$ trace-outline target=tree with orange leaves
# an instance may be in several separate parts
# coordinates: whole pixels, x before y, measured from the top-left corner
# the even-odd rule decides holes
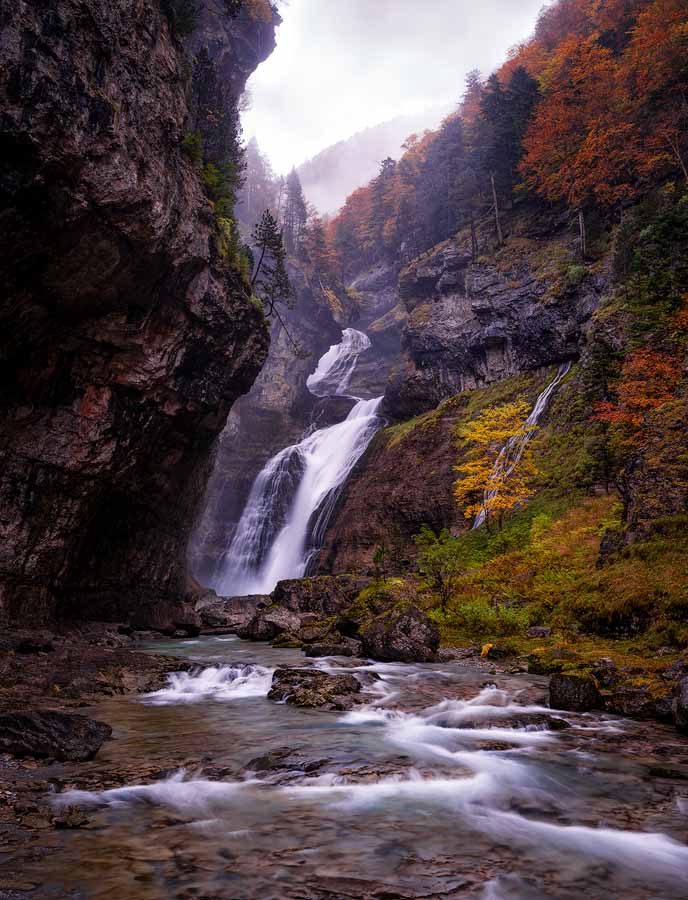
[[[596,419],[615,425],[629,426],[626,440],[633,440],[648,413],[673,401],[676,388],[681,381],[682,373],[676,357],[648,348],[643,348],[628,355],[624,363],[616,387],[617,401],[597,404]]]

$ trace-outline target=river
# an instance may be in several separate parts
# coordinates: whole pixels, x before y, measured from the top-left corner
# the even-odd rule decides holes
[[[688,895],[688,742],[669,727],[597,714],[555,713],[546,707],[546,678],[529,675],[495,675],[473,663],[409,665],[331,659],[307,661],[298,650],[281,650],[225,636],[155,644],[154,650],[191,658],[205,670],[171,677],[169,688],[148,696],[111,698],[88,712],[112,724],[115,736],[53,802],[88,809],[86,827],[57,833],[57,845],[39,867],[46,897],[238,900],[329,898],[571,898],[664,898],[678,900]],[[306,664],[352,672],[363,682],[363,704],[348,712],[303,709],[266,699],[274,667]]]

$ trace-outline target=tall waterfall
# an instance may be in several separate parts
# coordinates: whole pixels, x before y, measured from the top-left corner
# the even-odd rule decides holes
[[[510,475],[520,460],[525,449],[534,433],[535,428],[548,405],[552,395],[573,364],[569,361],[560,366],[556,376],[539,395],[533,408],[525,423],[527,427],[506,441],[495,462],[490,478],[490,482],[498,484]],[[486,489],[484,497],[483,507],[476,517],[472,529],[476,529],[484,524],[486,517],[486,510],[489,502],[498,495],[498,487]]]
[[[368,400],[359,399],[344,421],[308,434],[298,444],[287,447],[270,459],[255,480],[233,538],[223,557],[220,572],[213,587],[223,596],[237,596],[269,593],[281,579],[302,577],[307,571],[309,563],[321,545],[327,525],[341,488],[380,424],[377,413],[382,397]],[[315,371],[307,380],[308,389],[317,397],[344,396],[358,357],[371,344],[366,335],[353,329],[345,329],[340,344],[332,346],[321,358]]]

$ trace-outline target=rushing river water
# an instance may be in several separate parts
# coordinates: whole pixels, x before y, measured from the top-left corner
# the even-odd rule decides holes
[[[212,665],[197,675],[174,675],[167,690],[145,697],[113,698],[92,711],[114,725],[114,740],[105,744],[96,761],[84,766],[74,789],[56,795],[55,803],[89,806],[89,826],[61,834],[60,845],[39,867],[48,897],[249,900],[297,898],[605,898],[685,898],[688,894],[688,742],[668,728],[600,715],[555,714],[545,707],[546,679],[526,675],[492,676],[485,669],[458,664],[402,665],[331,659],[316,661],[324,669],[353,671],[363,682],[365,704],[349,712],[310,710],[270,701],[265,697],[275,665],[306,664],[300,652],[247,643],[229,636],[155,647]],[[544,724],[564,718],[571,727],[549,731]]]

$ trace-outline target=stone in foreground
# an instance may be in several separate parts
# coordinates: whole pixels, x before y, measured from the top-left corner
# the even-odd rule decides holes
[[[274,672],[271,689],[268,694],[269,699],[303,707],[318,708],[337,710],[348,710],[356,703],[356,696],[361,690],[361,683],[352,675],[330,675],[315,669],[279,668]]]
[[[683,733],[688,734],[688,677],[683,677],[678,683],[676,691],[676,695],[673,701],[673,711],[674,721],[677,729]]]
[[[432,662],[436,660],[440,641],[439,631],[434,623],[416,607],[412,605],[391,608],[361,628],[361,635],[363,655],[382,661],[415,662]]]
[[[595,680],[591,675],[581,674],[555,674],[550,678],[549,691],[549,703],[551,708],[578,711],[585,711],[601,708],[601,697]]]
[[[72,715],[50,709],[31,712],[7,712],[0,715],[0,751],[20,757],[46,758],[61,761],[71,761],[82,762],[93,758],[105,740],[111,736],[112,730],[109,725],[80,715]]]

